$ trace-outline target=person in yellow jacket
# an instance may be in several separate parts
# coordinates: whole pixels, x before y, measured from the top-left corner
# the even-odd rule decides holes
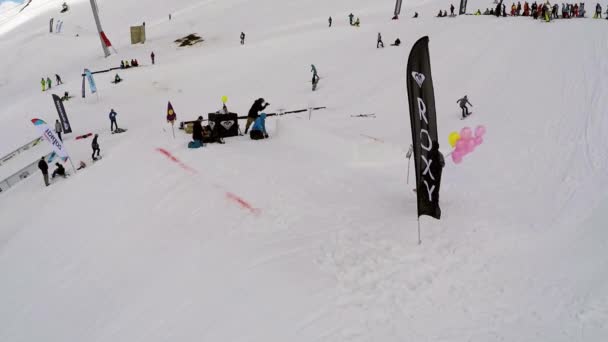
[[[46,86],[46,82],[44,78],[43,79],[42,77],[41,82],[42,91],[45,91],[46,89],[45,90]]]

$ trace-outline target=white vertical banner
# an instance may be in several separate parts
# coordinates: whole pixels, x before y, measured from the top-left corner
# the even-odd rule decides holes
[[[46,122],[40,119],[31,119],[32,122],[39,131],[43,138],[45,140],[50,143],[54,151],[62,158],[70,159],[66,149],[62,142],[57,136],[54,131]]]

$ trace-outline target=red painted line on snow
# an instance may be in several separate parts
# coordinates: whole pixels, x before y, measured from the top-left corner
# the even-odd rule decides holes
[[[174,156],[168,151],[162,148],[157,148],[156,150],[167,157],[167,158],[180,166],[181,168],[194,174],[198,172],[194,169],[193,169],[182,162]]]
[[[255,208],[245,200],[242,198],[230,192],[226,192],[226,197],[232,201],[238,204],[243,208],[246,209],[255,214],[259,214],[260,213],[260,209]]]

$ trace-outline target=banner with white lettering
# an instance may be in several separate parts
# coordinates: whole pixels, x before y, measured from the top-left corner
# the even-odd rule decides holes
[[[70,126],[69,120],[61,99],[58,95],[54,94],[53,93],[52,97],[56,107],[58,114],[60,120],[62,125],[63,131],[63,133],[67,134],[68,133],[72,133],[71,124]]]
[[[412,135],[416,178],[418,216],[427,215],[439,219],[441,215],[439,204],[439,194],[441,178],[440,154],[438,150],[437,127],[434,92],[432,80],[428,43],[429,39],[426,35],[415,43],[410,53],[407,66],[407,85]]]
[[[61,140],[57,136],[52,128],[44,121],[36,118],[31,120],[31,121],[39,131],[42,135],[43,139],[50,143],[53,149],[60,157],[65,158],[70,158]]]

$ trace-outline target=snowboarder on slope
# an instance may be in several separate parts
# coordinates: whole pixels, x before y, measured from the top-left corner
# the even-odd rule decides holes
[[[468,101],[468,97],[466,94],[464,97],[458,100],[457,101],[457,102],[462,110],[462,117],[463,119],[470,115],[467,105],[474,106]]]
[[[349,22],[352,27],[353,24],[353,20],[354,16],[351,12],[348,17],[349,18]]]
[[[118,128],[116,119],[117,113],[113,110],[115,109],[111,109],[111,111],[109,114],[109,118],[111,122],[111,132],[114,132],[114,128],[115,126],[117,130]]]
[[[61,176],[64,178],[66,178],[67,174],[66,176],[65,168],[58,162],[54,165],[56,165],[56,169],[54,171],[52,175],[52,178],[54,178],[57,176]]]
[[[100,155],[100,148],[98,142],[98,134],[95,134],[95,135],[92,142],[92,148],[93,152],[92,154],[92,158],[94,161],[97,160]],[[97,154],[97,157],[94,155]]]
[[[56,81],[57,85],[63,84],[63,83],[60,76],[57,74],[55,74],[56,78]]]
[[[49,186],[48,169],[48,165],[45,160],[45,159],[44,155],[40,160],[38,164],[38,167],[41,171],[43,175],[44,181],[46,186]]]
[[[62,126],[59,120],[56,120],[55,127],[55,131],[59,138],[61,142],[62,140],[62,135],[61,137],[62,130]]]
[[[259,116],[259,112],[265,109],[269,104],[270,103],[263,103],[266,101],[262,98],[258,98],[253,104],[248,113],[248,117],[246,125],[245,133],[246,135],[249,129],[249,128]]]

